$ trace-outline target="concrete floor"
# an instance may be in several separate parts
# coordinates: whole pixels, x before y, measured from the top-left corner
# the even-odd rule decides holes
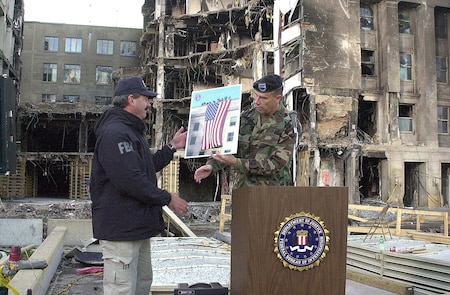
[[[394,294],[396,293],[389,292],[382,289],[377,288],[373,287],[357,282],[350,280],[346,279],[346,295],[389,295]]]

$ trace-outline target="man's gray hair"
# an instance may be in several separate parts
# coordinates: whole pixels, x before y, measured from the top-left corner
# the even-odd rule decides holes
[[[123,95],[115,96],[113,99],[113,105],[121,108],[125,108],[128,104],[128,98],[129,94],[125,94],[127,95]],[[140,94],[131,94],[135,99],[138,98],[139,98]]]

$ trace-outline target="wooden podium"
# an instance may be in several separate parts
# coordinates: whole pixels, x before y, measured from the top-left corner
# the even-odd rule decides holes
[[[299,294],[344,295],[346,282],[346,253],[347,241],[348,189],[344,187],[246,187],[232,191],[232,209],[233,217],[231,225],[231,295],[276,295]],[[324,235],[319,236],[323,228],[328,243],[322,254],[318,249],[323,245]],[[299,245],[283,244],[285,240],[291,240],[300,241]],[[299,234],[309,232],[302,238],[296,238],[290,239],[295,232]],[[285,258],[284,248],[289,254],[301,253],[290,258],[288,254]],[[318,254],[322,258],[314,260]],[[315,249],[310,251],[304,249]]]

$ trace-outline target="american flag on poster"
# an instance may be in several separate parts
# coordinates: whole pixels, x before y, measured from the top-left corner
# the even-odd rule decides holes
[[[202,145],[202,149],[204,150],[222,146],[222,136],[224,123],[229,106],[230,106],[231,100],[227,99],[219,102],[212,102],[207,105],[205,116],[205,132],[203,138]]]

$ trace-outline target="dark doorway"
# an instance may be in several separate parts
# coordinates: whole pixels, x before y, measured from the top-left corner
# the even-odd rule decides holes
[[[424,163],[410,162],[406,162],[404,165],[404,173],[405,185],[404,183],[405,193],[403,199],[404,206],[411,207],[418,207],[427,205],[427,198],[424,198],[424,200],[421,200],[421,196],[427,196],[425,188],[425,181],[424,177],[425,173],[421,170],[424,169]]]
[[[373,158],[363,157],[362,162],[362,173],[360,180],[360,191],[361,199],[374,198],[380,199],[380,173],[381,175],[380,168],[381,170],[380,163],[381,160],[377,158]]]
[[[449,179],[450,177],[450,164],[448,163],[442,163],[441,168],[441,188],[442,196],[444,203],[443,205],[449,205],[450,195],[449,197],[450,191],[450,187],[449,189],[450,183]]]
[[[359,100],[358,115],[358,131],[364,135],[368,135],[371,139],[374,137],[377,131],[376,126],[376,109],[377,105],[376,102],[362,100],[364,99],[361,95]]]

